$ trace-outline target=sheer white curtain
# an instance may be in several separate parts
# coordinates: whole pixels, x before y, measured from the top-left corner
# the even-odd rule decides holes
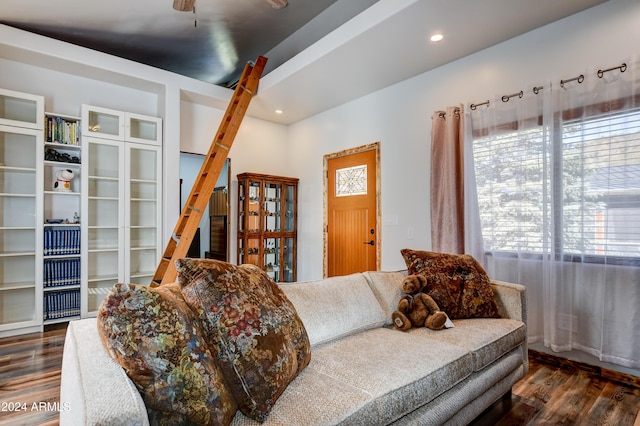
[[[465,229],[476,231],[476,236],[467,235],[473,254],[483,261],[492,278],[521,283],[529,289],[529,342],[540,342],[555,351],[582,350],[605,361],[640,369],[640,216],[640,68],[636,60],[625,60],[609,69],[577,70],[576,75],[531,85],[524,91],[490,100],[488,104],[467,108],[466,164],[474,164],[475,179],[466,179],[465,198],[475,198],[478,205],[480,227],[468,225]],[[475,218],[468,210],[467,220]]]

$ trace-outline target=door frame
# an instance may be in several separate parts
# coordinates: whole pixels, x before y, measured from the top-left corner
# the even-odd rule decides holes
[[[376,168],[375,172],[376,180],[375,184],[376,192],[376,233],[375,237],[376,257],[376,270],[380,270],[382,249],[381,244],[381,179],[380,156],[380,141],[340,151],[335,153],[325,154],[323,157],[323,276],[325,279],[328,275],[328,246],[329,242],[328,227],[328,198],[329,194],[328,181],[328,164],[329,160],[338,158],[371,150],[375,150],[375,154]]]

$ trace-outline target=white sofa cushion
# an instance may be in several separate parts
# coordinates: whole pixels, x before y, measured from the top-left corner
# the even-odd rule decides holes
[[[371,271],[362,273],[374,293],[385,313],[387,326],[392,324],[392,314],[397,308],[400,300],[404,294],[402,290],[402,284],[407,275],[405,271],[386,272],[384,271]]]
[[[472,355],[462,348],[444,343],[435,344],[428,340],[417,339],[407,333],[387,328],[376,328],[343,338],[314,348],[310,364],[290,385],[265,422],[264,426],[287,426],[296,424],[323,425],[353,424],[368,425],[387,424],[431,401],[472,374]],[[256,424],[243,416],[236,415],[231,426]]]
[[[508,319],[482,318],[484,319],[469,319],[453,320],[455,327],[448,329],[435,331],[423,327],[410,329],[408,333],[419,336],[424,339],[433,340],[434,344],[445,342],[459,347],[471,352],[473,357],[474,371],[479,371],[519,345],[526,340],[526,326],[520,321]]]
[[[315,281],[279,284],[284,293],[294,306],[307,331],[311,347],[333,340],[366,330],[384,325],[387,319],[384,312],[362,274],[358,273]]]

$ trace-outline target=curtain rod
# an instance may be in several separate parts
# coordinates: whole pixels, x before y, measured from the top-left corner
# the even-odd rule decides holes
[[[436,111],[435,114],[437,114],[438,118],[445,118],[446,114],[446,112],[444,111]],[[454,110],[454,114],[459,116],[460,112],[460,108],[457,108],[457,106]],[[435,116],[430,117],[433,119],[434,117]]]
[[[596,74],[599,78],[603,78],[605,72],[609,72],[615,70],[620,70],[621,72],[625,72],[627,68],[627,63],[622,63],[621,65],[603,70],[599,69]],[[581,75],[570,79],[564,80],[560,80],[560,86],[564,88],[564,84],[569,82],[578,81],[578,83],[582,83],[585,77],[582,73]],[[523,91],[522,91],[509,95],[503,95],[501,98],[503,102],[507,102],[513,97],[517,96],[522,99],[523,95]],[[477,107],[485,105],[489,108],[490,102],[489,100],[479,103],[473,103],[469,106],[471,110],[476,110]],[[535,95],[539,94],[540,90],[544,89],[544,86],[534,86],[532,90]]]

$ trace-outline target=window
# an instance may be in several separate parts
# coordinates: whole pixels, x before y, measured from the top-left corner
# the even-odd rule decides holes
[[[335,191],[336,197],[344,196],[363,195],[367,194],[367,164],[360,165],[336,170],[336,189]]]
[[[530,254],[554,253],[567,261],[578,257],[590,262],[614,262],[640,264],[640,110],[613,113],[566,122],[555,131],[556,137],[547,138],[543,126],[535,125],[526,129],[504,131],[499,134],[474,138],[473,145],[479,206],[485,251]]]

